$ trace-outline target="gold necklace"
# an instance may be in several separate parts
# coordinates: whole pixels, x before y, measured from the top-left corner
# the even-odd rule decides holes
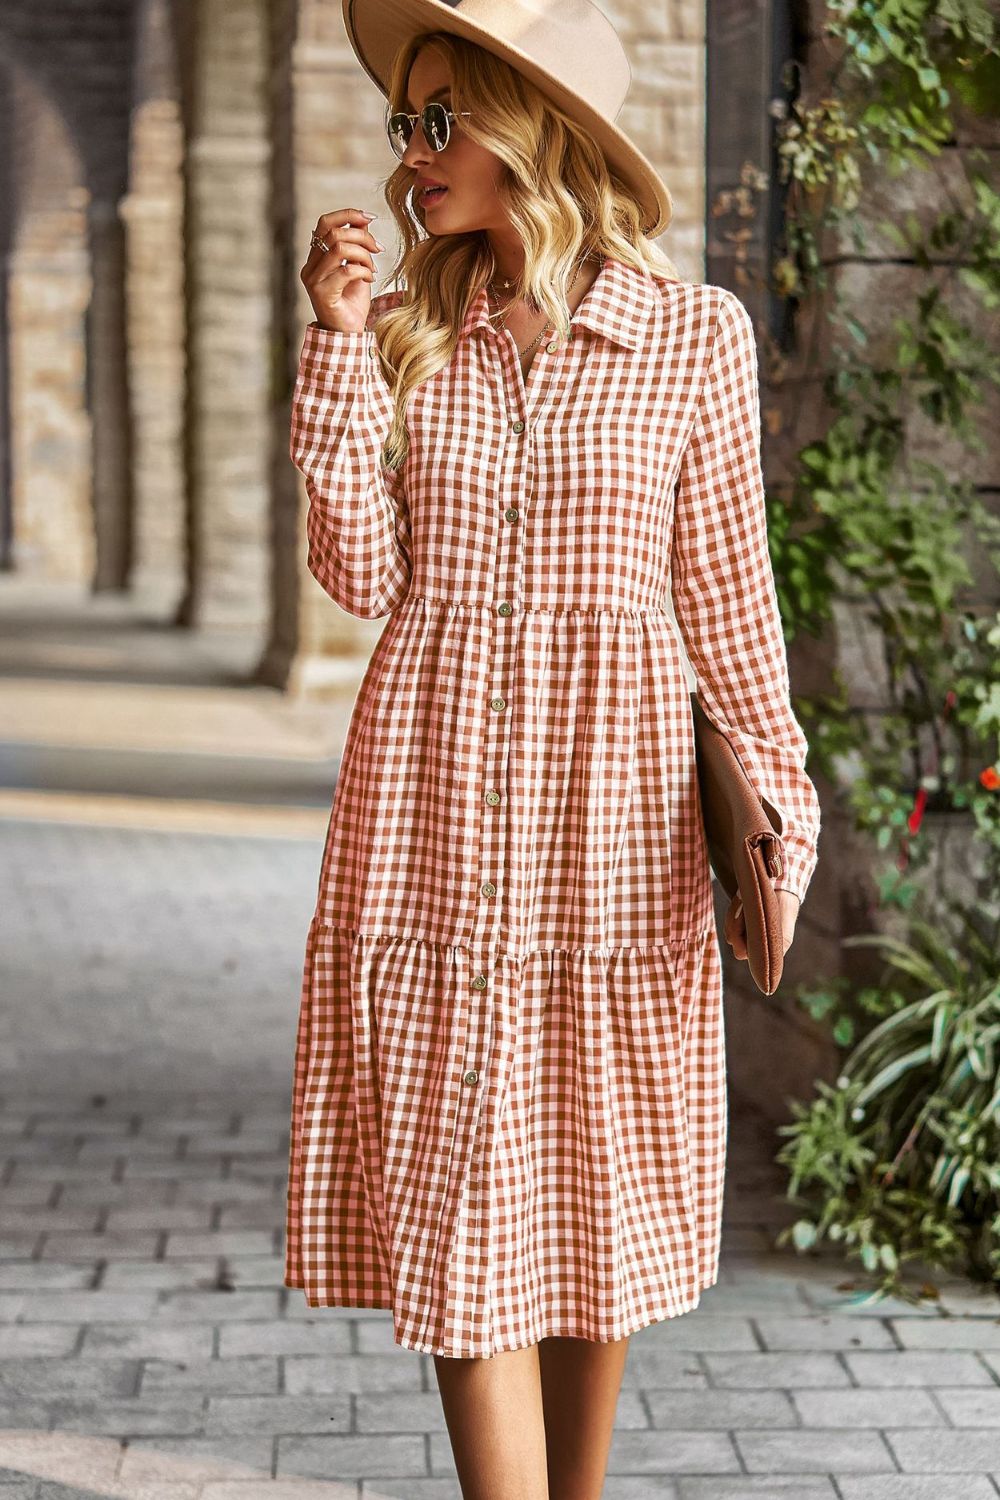
[[[586,252],[577,263],[577,275],[587,261],[595,258],[593,252]],[[500,283],[504,289],[510,289],[515,283],[517,278],[506,278]],[[494,295],[497,295],[497,284],[495,278],[491,278],[487,285]]]
[[[542,339],[550,327],[547,321],[538,334],[524,347],[517,346],[518,356],[524,356]],[[589,257],[585,255],[578,264],[574,277],[568,288],[567,295],[573,290],[582,272],[583,266]],[[506,325],[506,319],[517,298],[512,298],[503,310],[503,316],[497,324],[498,329],[504,329]],[[488,285],[488,289],[495,297],[497,294],[492,281]],[[508,288],[514,283],[509,279],[505,279],[503,285]]]

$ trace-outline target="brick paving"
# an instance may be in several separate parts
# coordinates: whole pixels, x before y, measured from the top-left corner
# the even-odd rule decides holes
[[[0,823],[4,919],[0,1087],[0,1500],[112,1496],[164,1500],[460,1500],[431,1358],[395,1346],[386,1311],[310,1308],[281,1282],[290,1067],[301,951],[318,869],[318,840],[219,836],[9,821]],[[772,1233],[788,1216],[765,1128],[733,1101],[722,1276],[697,1311],[632,1336],[605,1489],[605,1500],[979,1500],[1000,1495],[1000,1301],[950,1281],[938,1302],[863,1304],[846,1288],[851,1272],[839,1262],[772,1251]]]

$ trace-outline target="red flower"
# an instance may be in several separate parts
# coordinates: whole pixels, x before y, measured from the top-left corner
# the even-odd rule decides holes
[[[989,790],[997,790],[1000,786],[1000,774],[995,766],[990,766],[981,771],[979,779],[983,786]]]
[[[919,829],[928,797],[927,788],[921,787],[917,791],[913,809],[908,819],[907,827],[911,834],[916,834]]]

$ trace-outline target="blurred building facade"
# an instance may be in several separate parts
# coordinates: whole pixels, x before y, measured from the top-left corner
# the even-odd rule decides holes
[[[395,165],[384,139],[382,98],[362,72],[346,39],[339,4],[309,0],[7,0],[0,22],[0,133],[11,143],[0,188],[4,275],[0,337],[0,446],[6,566],[20,574],[131,592],[139,608],[166,622],[249,631],[259,643],[259,678],[294,692],[319,691],[372,646],[384,622],[355,621],[325,597],[305,569],[304,490],[288,458],[288,403],[304,327],[313,314],[297,275],[319,214],[347,203],[383,211],[379,231],[394,256],[395,243],[380,184]],[[621,0],[612,13],[630,51],[634,81],[620,120],[670,182],[677,207],[665,244],[684,275],[701,276],[704,240],[704,9],[690,0],[658,6]]]

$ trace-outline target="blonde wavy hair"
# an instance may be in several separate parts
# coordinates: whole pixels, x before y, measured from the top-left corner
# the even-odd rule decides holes
[[[681,280],[671,260],[642,233],[642,207],[623,182],[611,173],[603,153],[591,135],[506,61],[463,38],[430,30],[407,40],[395,57],[389,81],[389,111],[405,109],[409,71],[419,49],[431,43],[450,60],[453,111],[472,109],[460,128],[506,164],[496,192],[525,247],[525,274],[512,293],[529,297],[566,337],[571,315],[565,288],[581,255],[605,254],[645,273]],[[497,269],[485,231],[428,236],[418,204],[409,202],[414,172],[401,163],[382,183],[386,202],[400,230],[402,250],[389,278],[406,280],[403,302],[381,313],[376,322],[383,369],[394,398],[394,417],[382,452],[386,466],[397,467],[409,448],[404,411],[411,391],[450,362],[468,306]]]

